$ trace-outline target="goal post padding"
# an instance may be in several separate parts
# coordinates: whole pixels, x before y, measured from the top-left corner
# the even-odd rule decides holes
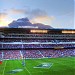
[[[2,64],[2,61],[0,59],[0,64]]]

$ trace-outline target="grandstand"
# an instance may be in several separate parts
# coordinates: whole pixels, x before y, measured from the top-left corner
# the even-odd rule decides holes
[[[67,58],[71,57],[70,58],[72,57],[74,60],[75,52],[75,30],[73,29],[30,29],[14,28],[1,28],[0,31],[0,57],[2,61],[3,59],[5,63],[6,60],[10,60],[11,63],[12,60],[16,60],[14,61],[18,60],[25,59],[25,61],[29,62],[26,60],[31,59],[33,59],[38,60],[37,63],[39,60],[40,58],[43,63],[43,61],[47,63],[47,64],[42,65],[42,62],[41,65],[47,67],[49,65],[49,67],[53,66],[52,65],[54,64],[47,61],[46,60],[46,59],[51,60],[49,59],[54,59],[55,61],[55,59],[60,57],[61,59],[62,57],[67,59]],[[26,73],[28,75],[42,75],[40,74],[44,75],[48,75],[50,74],[46,74],[46,70],[45,72],[43,71],[42,73],[38,72],[36,73],[38,74],[34,73],[30,73],[30,71],[27,72],[29,73],[23,72],[23,75]],[[73,72],[69,73],[65,73],[64,75],[72,75],[75,73]],[[58,74],[54,74],[57,75],[61,75],[63,73],[57,73]],[[8,73],[6,73],[7,69],[4,74],[4,75],[8,75]],[[40,67],[36,67],[35,69],[39,68]],[[50,75],[54,75],[50,72],[48,72],[52,74]],[[20,74],[15,74],[18,75],[22,75]],[[52,64],[51,65],[51,66],[50,65],[48,63]],[[0,75],[2,75],[2,71],[1,73]],[[70,61],[74,62],[73,60]],[[75,69],[74,67],[73,71]]]

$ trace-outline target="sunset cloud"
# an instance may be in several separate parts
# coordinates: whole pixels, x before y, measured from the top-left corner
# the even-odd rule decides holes
[[[41,23],[46,25],[50,25],[52,21],[54,18],[53,16],[49,16],[46,12],[46,11],[39,9],[35,9],[31,10],[28,14],[29,20],[30,18],[31,23]]]
[[[11,8],[10,13],[15,14],[25,14],[27,11],[24,9],[12,9]]]
[[[7,17],[7,13],[0,13],[0,21],[6,18]]]
[[[11,19],[9,18],[7,13],[0,13],[0,27],[8,26],[8,25],[11,21]]]
[[[47,16],[38,16],[36,17],[35,17],[32,19],[31,20],[32,23],[41,23],[46,25],[50,25],[55,18],[56,17],[50,16],[51,17]]]
[[[26,15],[25,17],[28,17],[31,23],[42,23],[42,24],[49,25],[52,23],[53,20],[56,18],[54,16],[50,16],[46,13],[46,11],[40,9],[30,9],[30,10],[29,9],[11,9],[11,10],[7,10],[7,12],[6,13],[0,13],[0,25],[7,26],[11,21],[13,21],[14,19],[12,19],[12,17],[10,15],[16,16],[18,14],[18,15],[21,15],[21,14]],[[11,19],[10,18],[11,18]],[[18,18],[17,18],[18,19]],[[12,20],[11,19],[12,19]]]
[[[46,11],[39,9],[35,9],[31,10],[28,14],[29,20],[30,18],[31,23],[41,23],[46,25],[50,25],[51,23],[55,18],[54,16],[49,16],[46,12]]]
[[[11,9],[10,12],[11,13],[14,15],[19,14],[24,14],[25,15],[30,19],[31,23],[42,23],[48,25],[50,25],[52,21],[53,21],[55,17],[53,16],[49,16],[45,10],[37,9],[31,9],[25,8],[27,9]]]
[[[34,9],[30,11],[29,11],[28,15],[32,18],[33,17],[42,16],[46,16],[47,15],[46,11],[39,9]]]
[[[41,23],[50,25],[55,28],[74,28],[75,22],[74,24],[75,20],[73,18],[74,14],[71,14],[69,17],[69,13],[72,12],[74,13],[75,5],[74,6],[75,0],[33,0],[35,1],[31,0],[1,0],[0,3],[0,26],[3,25],[2,22],[3,24],[4,22],[4,25],[7,25],[10,20],[10,22],[16,20],[20,18],[26,18],[26,17],[33,23]],[[72,17],[70,16],[73,15]],[[72,20],[71,22],[69,21]]]
[[[9,13],[16,14],[24,14],[30,17],[43,16],[47,15],[47,14],[44,10],[38,9],[30,9],[26,8],[24,9],[12,9],[8,11]]]

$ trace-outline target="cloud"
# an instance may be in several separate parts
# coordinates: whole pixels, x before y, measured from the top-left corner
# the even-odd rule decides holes
[[[50,16],[38,16],[36,17],[35,17],[29,21],[33,22],[31,23],[41,23],[46,25],[50,25],[55,18],[56,17]]]
[[[7,26],[8,26],[8,25],[11,21],[10,20],[12,19],[9,18],[7,13],[0,13],[0,27]]]
[[[43,10],[37,9],[32,9],[26,8],[24,9],[12,9],[7,12],[9,12],[13,14],[24,14],[28,16],[29,18],[32,17],[30,18],[34,17],[39,16],[44,16],[48,14]]]
[[[28,16],[29,16],[31,22],[34,23],[42,23],[46,25],[50,25],[51,23],[55,18],[54,16],[49,16],[46,12],[46,11],[39,9],[35,9],[31,11]]]
[[[28,15],[31,17],[43,16],[46,16],[47,14],[44,10],[38,9],[34,9],[30,11],[29,11]]]
[[[37,9],[32,9],[27,8],[23,9],[11,9],[10,12],[11,13],[15,15],[18,14],[23,14],[27,17],[28,17],[31,22],[34,23],[41,23],[45,24],[50,25],[51,23],[54,19],[54,17],[53,16],[49,16],[45,10]]]
[[[41,9],[29,9],[29,8],[24,8],[24,9],[16,9],[14,8],[6,11],[6,13],[0,13],[0,23],[1,25],[6,25],[9,24],[12,21],[12,19],[15,20],[11,17],[12,15],[16,17],[15,19],[18,19],[19,16],[23,15],[24,17],[28,17],[31,23],[42,23],[46,25],[50,25],[55,18],[54,16],[49,16],[45,10],[41,10]],[[20,17],[20,18],[23,18],[23,17]],[[17,14],[19,14],[17,15]],[[24,15],[25,15],[25,16]],[[18,16],[18,17],[17,16]],[[10,19],[11,18],[11,19]]]
[[[15,14],[25,14],[27,11],[24,9],[12,9],[11,8],[10,13]]]
[[[0,13],[0,21],[6,18],[8,14],[6,13]]]

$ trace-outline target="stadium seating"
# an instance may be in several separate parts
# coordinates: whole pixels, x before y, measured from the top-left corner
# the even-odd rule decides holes
[[[19,59],[21,57],[20,52],[19,50],[4,50],[3,53],[3,59]]]
[[[2,58],[2,51],[0,51],[0,61]]]
[[[65,49],[67,50],[61,49],[63,50],[6,50],[0,51],[0,58],[2,58],[2,51],[3,53],[3,59],[18,59],[22,58],[22,54],[24,58],[47,58],[45,57],[50,58],[63,57],[75,56],[75,49]]]
[[[27,39],[29,40],[25,39],[23,39],[19,38],[21,39],[15,38],[16,39],[11,38],[13,39],[0,39],[0,42],[54,42],[52,43],[59,42],[75,42],[75,40],[73,39],[66,39],[68,40],[62,39],[55,40],[49,39]]]
[[[4,29],[2,32],[1,30],[0,43],[0,58],[3,59],[1,58],[6,59],[13,59],[28,58],[51,58],[62,57],[71,56],[75,56],[75,48],[74,50],[75,46],[75,35],[66,33],[65,34],[61,32],[63,31],[61,30],[62,31],[58,30],[60,31],[56,30],[56,31],[54,30],[49,30],[51,31],[47,30],[48,31],[50,32],[46,34],[47,33],[31,33],[29,29],[29,31],[27,30],[26,30],[23,32],[22,33],[20,29],[18,33],[16,30],[12,31],[12,30],[5,29],[5,32]],[[72,32],[73,34],[73,31]],[[57,32],[57,35],[56,33]]]
[[[19,49],[24,48],[52,48],[61,47],[65,48],[69,47],[73,48],[71,47],[75,47],[75,44],[31,44],[27,43],[29,44],[0,44],[0,49],[14,49],[21,48]]]

